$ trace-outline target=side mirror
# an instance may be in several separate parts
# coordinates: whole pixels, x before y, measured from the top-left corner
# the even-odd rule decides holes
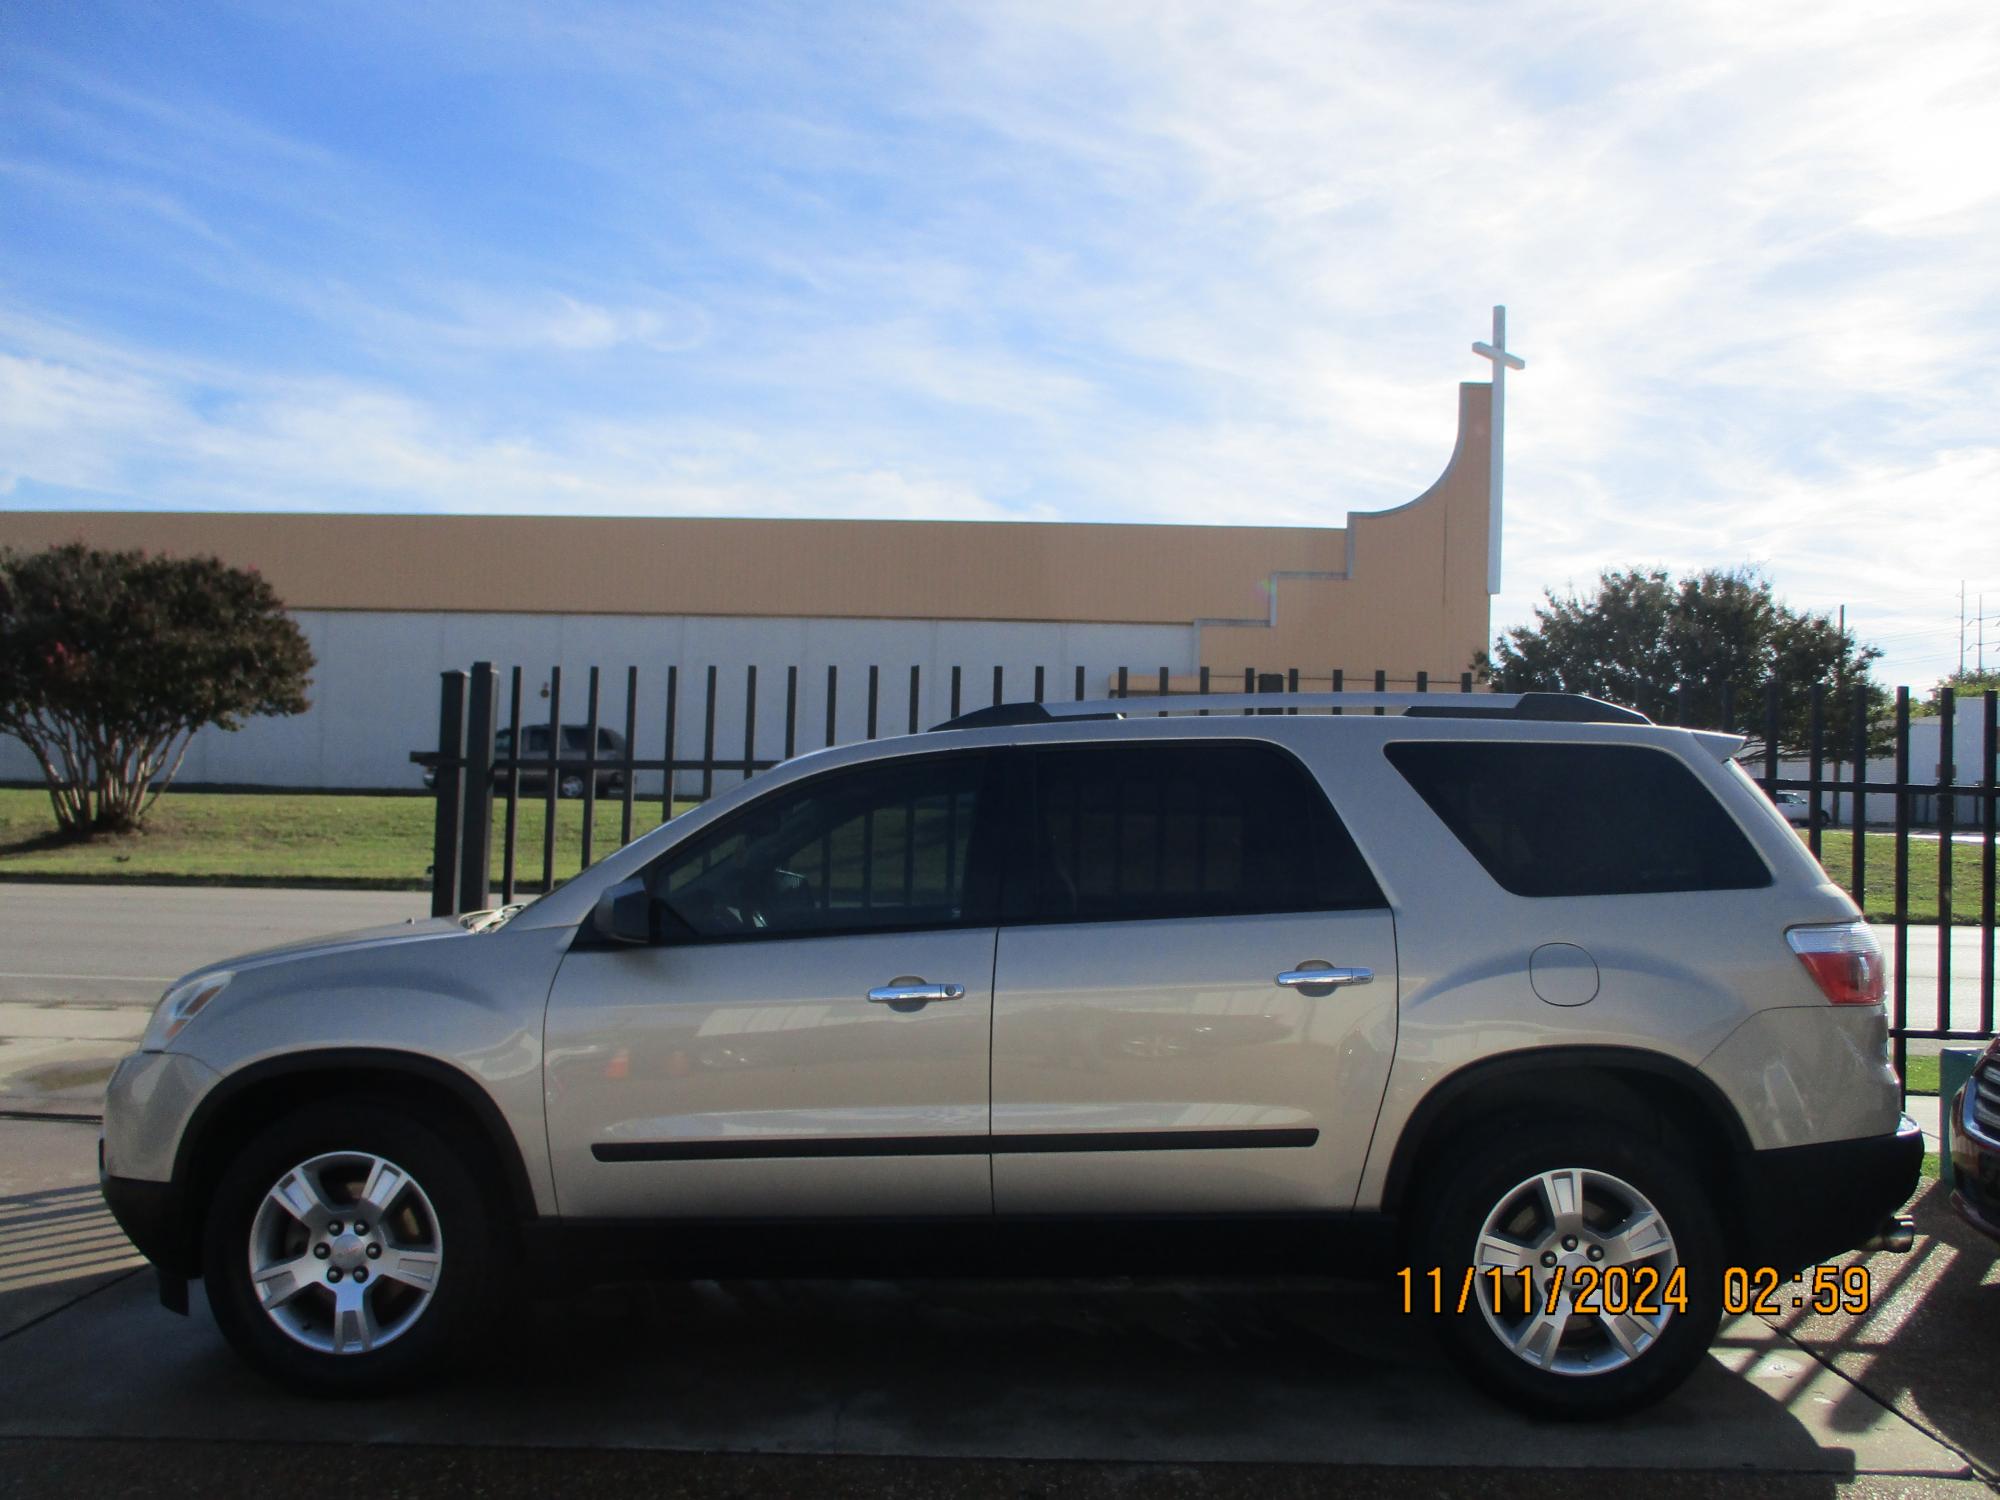
[[[592,927],[598,935],[612,942],[635,945],[650,944],[653,940],[651,894],[642,878],[632,877],[608,887],[599,897],[592,915]]]

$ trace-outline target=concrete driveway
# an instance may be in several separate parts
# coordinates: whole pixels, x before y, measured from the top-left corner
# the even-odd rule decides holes
[[[2000,1465],[2000,1418],[1991,1401],[1989,1337],[2000,1299],[1991,1253],[1925,1212],[1928,1234],[1915,1257],[1876,1257],[1872,1268],[1886,1305],[1875,1317],[1784,1329],[1751,1317],[1729,1324],[1708,1364],[1682,1393],[1644,1416],[1599,1426],[1555,1426],[1522,1420],[1478,1398],[1444,1365],[1424,1329],[1395,1310],[1386,1286],[1353,1283],[755,1282],[552,1288],[553,1300],[516,1307],[492,1358],[444,1388],[395,1399],[316,1403],[270,1389],[228,1353],[197,1295],[191,1319],[165,1312],[94,1196],[94,1131],[70,1122],[0,1120],[0,1439],[36,1444],[107,1440],[255,1445],[334,1437],[348,1444],[759,1454],[1206,1467],[1221,1464],[1413,1466],[1422,1469],[1669,1472],[1912,1481],[1960,1481]],[[1897,1350],[1897,1327],[1924,1323],[1962,1333],[1957,1351]]]

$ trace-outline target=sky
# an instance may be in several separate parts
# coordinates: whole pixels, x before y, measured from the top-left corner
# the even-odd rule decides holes
[[[1495,631],[1613,566],[1761,566],[1793,607],[1835,611],[1885,653],[1880,680],[1925,684],[1959,664],[1960,583],[2000,665],[2000,14],[1993,0],[1595,3],[1306,0],[627,4],[82,3],[0,0],[0,508],[745,515],[1325,525],[1412,498],[1444,468],[1454,437],[1457,383],[1491,373],[1469,349],[1501,302],[1526,370],[1508,380],[1506,561]]]

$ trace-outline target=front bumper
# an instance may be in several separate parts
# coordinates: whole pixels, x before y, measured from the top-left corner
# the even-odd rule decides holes
[[[143,1256],[154,1264],[162,1306],[184,1315],[188,1312],[188,1281],[196,1272],[185,1226],[177,1211],[178,1198],[171,1184],[110,1176],[104,1169],[104,1149],[101,1137],[99,1145],[99,1187],[113,1218]]]
[[[2000,1240],[2000,1141],[1980,1130],[1972,1114],[1972,1097],[1980,1071],[1996,1068],[1990,1059],[1982,1062],[1974,1077],[1959,1092],[1947,1107],[1945,1124],[1947,1148],[1953,1164],[1954,1188],[1950,1204],[1968,1223],[1994,1239]]]
[[[1748,1243],[1743,1252],[1746,1265],[1771,1266],[1786,1275],[1860,1246],[1910,1199],[1920,1176],[1924,1149],[1921,1129],[1906,1114],[1895,1131],[1884,1135],[1750,1153],[1743,1162]]]
[[[100,1179],[101,1192],[114,1219],[143,1256],[157,1266],[185,1275],[193,1270],[187,1263],[187,1235],[183,1232],[172,1184],[103,1175]]]

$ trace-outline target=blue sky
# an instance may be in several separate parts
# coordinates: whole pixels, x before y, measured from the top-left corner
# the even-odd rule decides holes
[[[1528,370],[1510,384],[1507,565],[1495,628],[1525,618],[1543,586],[1586,586],[1603,566],[1761,563],[1794,605],[1836,608],[1888,652],[1887,678],[1924,683],[1957,663],[1958,582],[1987,595],[1991,662],[2000,657],[2000,11],[1987,0],[1925,4],[1215,3],[666,5],[0,4],[0,506],[866,516],[1323,524],[1411,497],[1440,470],[1451,448],[1455,382],[1486,375],[1468,348],[1501,300]]]

